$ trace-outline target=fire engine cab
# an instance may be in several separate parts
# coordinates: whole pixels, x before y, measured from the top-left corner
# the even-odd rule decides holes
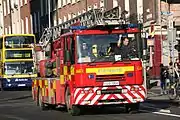
[[[143,75],[142,58],[141,54],[142,50],[141,48],[142,44],[141,31],[141,24],[131,24],[122,19],[121,11],[119,7],[117,7],[107,11],[103,11],[100,9],[94,9],[89,11],[66,22],[54,27],[46,29],[39,43],[34,48],[34,55],[35,53],[34,62],[37,67],[38,77],[33,80],[32,93],[33,98],[42,109],[44,109],[50,106],[62,106],[67,107],[68,112],[73,115],[79,115],[83,106],[92,106],[115,105],[122,105],[126,107],[127,112],[139,109],[139,104],[145,100],[146,96],[146,88],[144,84]],[[129,47],[128,52],[127,49],[123,51],[121,48],[126,41]],[[121,52],[116,52],[117,48]]]

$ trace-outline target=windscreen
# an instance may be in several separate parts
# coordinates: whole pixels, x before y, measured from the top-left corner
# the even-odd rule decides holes
[[[137,39],[139,39],[137,36],[138,32],[137,34],[125,34],[127,35],[121,34],[112,34],[94,35],[83,35],[77,36],[77,53],[78,63],[93,62],[108,62],[126,59],[132,59],[130,60],[137,59],[135,60],[139,59],[140,55],[139,57],[138,52]]]
[[[23,75],[27,74],[31,75],[29,74],[33,74],[33,62],[6,62],[5,65],[4,70],[5,68],[5,74],[8,75],[19,75],[23,74]]]
[[[33,45],[35,42],[35,37],[33,36],[6,36],[5,39],[5,47],[8,48],[30,48],[32,43]]]

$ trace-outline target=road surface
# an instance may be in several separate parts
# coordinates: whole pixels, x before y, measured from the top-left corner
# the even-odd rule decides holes
[[[165,120],[180,120],[180,108],[177,106],[173,104],[169,104],[167,101],[149,100],[141,105],[141,109],[139,113],[135,114],[127,114],[123,112],[123,109],[119,108],[109,108],[97,110],[88,110],[88,112],[83,115],[79,116],[72,116],[67,113],[67,112],[60,110],[53,110],[41,111],[35,104],[32,100],[31,97],[31,92],[29,91],[5,91],[0,93],[0,120],[154,120],[162,119]]]

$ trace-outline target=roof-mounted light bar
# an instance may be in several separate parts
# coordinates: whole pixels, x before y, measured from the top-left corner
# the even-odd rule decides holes
[[[83,30],[89,28],[86,26],[70,26],[70,29],[73,30]]]

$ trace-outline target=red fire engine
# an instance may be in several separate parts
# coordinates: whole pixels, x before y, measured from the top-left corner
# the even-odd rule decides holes
[[[33,98],[42,109],[50,106],[66,106],[68,111],[73,115],[79,115],[80,113],[81,107],[86,106],[119,105],[124,105],[127,111],[135,110],[139,110],[139,104],[145,100],[146,96],[146,88],[144,84],[141,54],[140,44],[142,43],[140,24],[125,24],[125,22],[120,11],[119,7],[117,7],[107,11],[102,11],[99,9],[94,9],[55,27],[46,29],[39,43],[35,47],[35,63],[37,66],[38,78],[33,80],[32,90]],[[123,59],[121,54],[119,55],[113,54],[113,50],[117,45],[117,44],[123,37],[128,37],[132,49],[134,54],[128,57],[128,59]]]

